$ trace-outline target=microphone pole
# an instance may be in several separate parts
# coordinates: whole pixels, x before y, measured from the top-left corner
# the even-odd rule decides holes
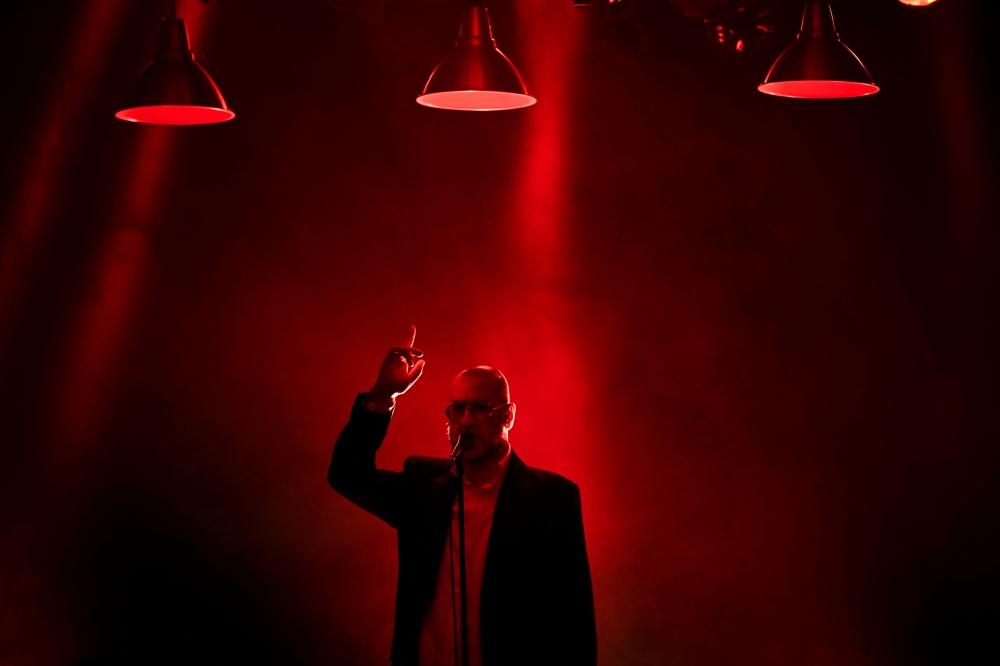
[[[469,666],[468,641],[467,590],[466,567],[464,498],[464,469],[463,458],[466,451],[473,444],[473,435],[467,431],[461,435],[449,458],[449,465],[455,464],[459,488],[457,497],[458,515],[459,549],[459,561],[460,583],[462,666]]]

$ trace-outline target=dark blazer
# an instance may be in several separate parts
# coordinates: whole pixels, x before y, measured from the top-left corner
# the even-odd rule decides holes
[[[531,665],[594,665],[598,660],[592,586],[585,544],[579,487],[556,473],[527,467],[512,450],[508,469],[499,493],[491,529],[481,591],[480,623],[484,666]],[[330,485],[352,502],[397,529],[399,568],[391,661],[397,666],[417,666],[420,627],[432,600],[457,492],[457,479],[448,472],[445,459],[413,457],[406,459],[402,473],[376,469],[375,457],[388,429],[390,417],[364,408],[366,393],[356,399],[349,421],[336,442],[328,475]]]

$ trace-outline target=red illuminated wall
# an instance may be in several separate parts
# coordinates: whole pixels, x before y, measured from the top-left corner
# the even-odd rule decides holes
[[[185,128],[143,127],[114,120],[115,105],[152,53],[162,6],[104,1],[23,4],[11,17],[1,66],[15,101],[4,109],[0,299],[0,664],[224,663],[376,664],[388,656],[396,566],[394,532],[331,491],[324,480],[330,452],[356,393],[369,387],[386,348],[403,342],[411,323],[428,362],[424,376],[398,406],[379,464],[397,470],[406,456],[446,453],[443,410],[449,380],[462,367],[485,362],[506,372],[518,410],[511,443],[528,464],[560,472],[581,484],[603,665],[978,664],[998,621],[997,294],[996,72],[984,58],[992,9],[957,0],[915,10],[896,3],[839,3],[838,28],[883,89],[871,99],[819,102],[773,99],[755,91],[776,52],[734,54],[714,49],[701,24],[679,16],[669,3],[641,0],[632,16],[649,37],[648,49],[628,64],[601,47],[603,9],[574,10],[569,0],[502,0],[491,6],[496,37],[540,101],[532,108],[497,115],[423,109],[412,100],[458,28],[456,3],[355,3],[355,16],[321,2],[178,2],[197,55],[238,115],[229,124]]]

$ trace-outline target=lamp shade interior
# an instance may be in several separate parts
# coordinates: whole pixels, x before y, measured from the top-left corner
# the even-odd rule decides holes
[[[536,103],[536,98],[526,94],[495,91],[465,90],[463,91],[451,91],[425,94],[417,98],[418,103],[428,107],[442,109],[476,111],[489,111],[514,109],[527,107]]]
[[[209,124],[227,121],[236,116],[232,110],[212,107],[181,105],[159,105],[157,106],[139,106],[120,110],[114,115],[119,119],[131,122],[172,125],[186,125]]]
[[[847,98],[871,95],[879,91],[879,87],[873,84],[848,81],[816,80],[800,80],[796,81],[783,81],[761,84],[757,89],[764,93],[775,96],[795,98],[815,99],[830,98]]]

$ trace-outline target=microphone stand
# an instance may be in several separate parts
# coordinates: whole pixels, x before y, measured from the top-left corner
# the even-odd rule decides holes
[[[457,501],[458,505],[459,558],[461,613],[461,622],[462,666],[469,666],[468,643],[467,591],[466,566],[464,498],[464,466],[462,456],[456,459],[456,473],[458,480],[459,488]]]
[[[461,613],[461,658],[462,666],[469,666],[468,642],[467,589],[466,566],[464,494],[464,467],[463,458],[466,450],[471,444],[472,436],[466,433],[456,445],[449,459],[449,463],[455,462],[459,489],[457,497],[458,515],[460,595]]]

